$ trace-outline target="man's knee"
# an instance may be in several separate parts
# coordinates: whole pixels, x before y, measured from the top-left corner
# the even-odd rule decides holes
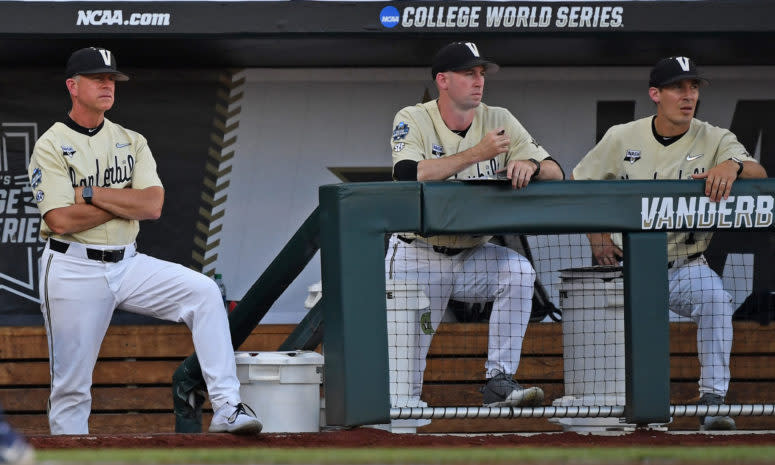
[[[214,280],[203,274],[192,271],[187,278],[187,283],[190,296],[193,302],[207,306],[214,305],[222,301],[220,290]]]
[[[518,284],[530,286],[533,286],[536,278],[536,272],[531,263],[525,258],[515,253],[513,257],[511,257],[511,264],[510,268],[512,271],[512,284]]]
[[[723,289],[710,289],[700,291],[695,297],[701,305],[702,311],[705,314],[716,316],[731,317],[735,310],[732,304],[732,298],[730,294]]]

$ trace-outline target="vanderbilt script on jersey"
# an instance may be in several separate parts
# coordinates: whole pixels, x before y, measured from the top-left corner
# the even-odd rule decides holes
[[[114,156],[112,160],[108,160],[108,165],[101,168],[99,159],[94,160],[95,165],[92,172],[89,174],[84,173],[81,178],[73,166],[68,167],[68,172],[73,186],[92,186],[109,187],[113,185],[126,184],[132,179],[132,174],[135,162],[134,158],[131,154],[127,154],[125,158],[119,159],[119,156]]]

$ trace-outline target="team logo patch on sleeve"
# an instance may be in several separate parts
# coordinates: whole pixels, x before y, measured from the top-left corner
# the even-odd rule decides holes
[[[445,153],[442,145],[436,144],[432,144],[432,148],[431,152],[433,156],[439,157],[443,156]]]
[[[392,139],[394,142],[405,139],[410,129],[406,123],[402,121],[398,123],[398,124],[394,129],[392,135]]]
[[[393,149],[395,152],[399,152],[402,151],[405,146],[405,143],[403,142],[398,142],[394,144]]]
[[[35,168],[30,179],[31,184],[31,188],[35,188],[41,183],[42,179],[42,173],[40,169],[39,168]]]
[[[63,156],[67,157],[72,158],[76,152],[73,147],[63,145],[61,147],[63,151]]]
[[[38,203],[42,201],[44,199],[44,195],[45,196],[43,191],[37,191],[35,195],[35,199]]]
[[[624,159],[625,161],[629,161],[632,164],[639,160],[641,157],[641,151],[637,150],[627,150]]]

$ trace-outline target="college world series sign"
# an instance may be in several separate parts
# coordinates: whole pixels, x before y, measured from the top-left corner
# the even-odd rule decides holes
[[[466,29],[500,30],[507,29],[609,29],[622,28],[624,21],[624,7],[620,5],[541,5],[488,3],[468,5],[453,5],[440,3],[435,5],[399,6],[385,6],[380,13],[380,23],[387,28],[399,27],[407,29],[425,28],[434,29],[449,29],[453,30]]]
[[[38,288],[37,258],[44,244],[39,238],[40,217],[33,196],[26,169],[33,147],[38,136],[38,123],[28,122],[1,122],[0,130],[0,258],[0,307],[9,310],[28,308],[33,304],[39,303]]]

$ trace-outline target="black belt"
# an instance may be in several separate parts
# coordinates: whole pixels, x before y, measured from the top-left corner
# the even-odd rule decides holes
[[[699,253],[692,254],[686,257],[686,259],[684,263],[687,263],[696,259],[702,256],[703,252],[699,252]],[[672,268],[675,264],[675,260],[673,261],[669,261],[668,264],[668,269]]]
[[[442,246],[432,246],[433,251],[439,253],[449,256],[454,256],[468,249],[463,248],[453,248]],[[416,239],[411,239],[403,237],[404,236],[397,235],[398,239],[410,245]]]
[[[125,248],[105,250],[86,248],[87,257],[90,259],[103,262],[115,263],[123,260],[125,252]],[[49,239],[49,248],[54,251],[65,254],[69,247],[68,243],[63,242],[53,239]]]

